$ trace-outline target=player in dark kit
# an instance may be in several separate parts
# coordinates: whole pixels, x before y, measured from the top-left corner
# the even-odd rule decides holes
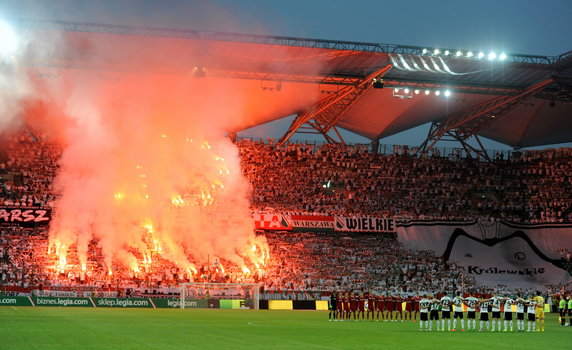
[[[392,296],[388,294],[385,298],[385,316],[384,321],[393,320],[394,305]]]
[[[414,304],[415,302],[412,296],[407,296],[405,299],[405,309],[404,313],[405,319],[411,321],[413,320],[414,308]]]
[[[344,320],[348,320],[350,315],[350,300],[349,293],[346,293],[343,299],[343,318]]]
[[[343,295],[340,293],[341,294],[337,295],[337,308],[336,306],[337,312],[337,320],[343,320]]]
[[[422,296],[416,295],[413,299],[413,309],[412,318],[415,323],[420,313],[420,302],[423,298]]]
[[[369,320],[371,316],[371,318],[372,322],[374,319],[374,315],[375,317],[377,303],[376,296],[371,292],[369,292],[367,300],[368,300],[367,305],[367,319]]]
[[[402,323],[403,321],[403,309],[402,304],[404,300],[400,295],[395,295],[393,299],[394,316],[394,320],[397,322],[398,316]]]
[[[364,294],[362,293],[357,297],[358,302],[357,309],[357,318],[361,320],[364,320],[365,318],[365,306],[366,298]]]
[[[329,321],[336,320],[337,318],[337,314],[338,298],[337,294],[334,292],[333,291],[330,297],[329,310]]]
[[[350,297],[350,313],[353,315],[353,319],[356,320],[357,316],[358,298],[358,297],[356,294],[352,293]]]
[[[376,308],[376,320],[379,321],[384,319],[384,315],[385,301],[383,296],[381,295],[377,295],[376,298],[377,303]]]

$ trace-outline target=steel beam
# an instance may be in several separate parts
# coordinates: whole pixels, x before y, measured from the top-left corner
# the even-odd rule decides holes
[[[527,86],[520,86],[508,85],[504,86],[500,85],[484,84],[474,84],[465,82],[459,83],[450,82],[444,83],[433,81],[428,81],[397,79],[389,77],[384,79],[385,87],[398,88],[408,88],[411,90],[417,89],[424,90],[448,89],[452,92],[463,93],[468,93],[496,95],[513,95],[523,90]]]
[[[142,27],[135,27],[120,25],[39,20],[20,19],[16,21],[16,25],[23,28],[55,30],[64,31],[129,35],[178,38],[196,40],[203,40],[246,43],[266,45],[274,45],[336,50],[402,54],[432,56],[427,51],[432,52],[431,48],[416,46],[333,40],[327,40],[281,36],[270,36],[246,34],[175,29]],[[505,61],[510,62],[536,64],[551,64],[557,61],[560,56],[550,56],[515,54],[508,54]],[[443,52],[447,51],[455,52],[460,48],[438,48]],[[458,59],[477,60],[474,56],[473,58],[460,58]],[[451,56],[439,56],[447,58]]]
[[[489,124],[499,119],[516,106],[523,101],[537,94],[555,81],[551,78],[533,85],[518,94],[511,96],[502,96],[496,97],[443,118],[439,121],[435,122],[431,129],[427,138],[419,148],[421,152],[427,151],[433,148],[435,144],[445,136],[451,136],[458,141],[463,143],[468,139],[476,135],[481,130]]]
[[[391,64],[368,75],[357,84],[352,86],[347,86],[335,93],[327,96],[322,99],[317,103],[311,106],[297,116],[292,123],[287,131],[278,142],[279,147],[286,142],[305,124],[307,124],[318,133],[323,135],[329,143],[333,143],[344,142],[335,126],[337,122],[371,87],[374,78],[379,79],[391,69]],[[327,134],[332,128],[338,137],[338,142]]]

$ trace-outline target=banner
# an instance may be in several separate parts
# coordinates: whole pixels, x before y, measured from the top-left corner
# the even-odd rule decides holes
[[[4,286],[0,287],[0,296],[26,296],[30,295],[30,293],[31,289],[17,286]]]
[[[93,307],[92,301],[88,298],[59,297],[32,297],[33,302],[35,306],[48,306],[69,307]]]
[[[357,217],[345,217],[335,216],[335,230],[343,232],[366,232],[387,233],[396,232],[395,220],[390,218]]]
[[[401,223],[398,229],[398,239],[409,249],[434,251],[436,255],[455,262],[469,277],[474,278],[477,284],[491,286],[503,285],[513,289],[532,289],[543,290],[548,286],[559,286],[572,283],[572,265],[567,251],[564,247],[572,247],[572,237],[569,233],[571,226],[559,225],[514,225],[506,223],[493,223],[475,222],[469,223],[419,222]]]
[[[34,296],[51,297],[77,297],[79,296],[77,291],[56,290],[34,290],[33,293]]]
[[[152,301],[156,308],[180,308],[180,298],[151,298]],[[185,299],[185,308],[208,308],[208,304],[207,300],[203,299]]]
[[[254,221],[256,229],[267,230],[292,230],[292,226],[288,217],[284,215],[278,214],[265,214],[253,213],[252,217]]]
[[[29,298],[28,297],[16,296],[0,296],[0,306],[32,306],[32,304]]]
[[[92,298],[93,302],[94,302],[96,307],[105,307],[128,308],[154,308],[153,304],[149,298]]]
[[[310,215],[291,215],[292,225],[293,230],[314,231],[322,231],[320,232],[334,231],[334,216]]]
[[[0,206],[0,226],[10,226],[33,227],[46,225],[50,222],[51,216],[51,209],[39,207],[26,207],[4,206]]]

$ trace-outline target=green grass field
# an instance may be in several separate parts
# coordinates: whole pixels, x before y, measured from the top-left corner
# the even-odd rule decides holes
[[[557,323],[557,315],[548,315],[545,332],[529,333],[507,332],[484,333],[474,332],[419,332],[418,323],[404,322],[327,322],[327,312],[319,311],[216,310],[202,309],[189,310],[155,309],[73,308],[42,307],[0,307],[0,350],[17,349],[138,349],[361,349],[545,349],[567,349],[572,345],[572,327],[560,327]]]

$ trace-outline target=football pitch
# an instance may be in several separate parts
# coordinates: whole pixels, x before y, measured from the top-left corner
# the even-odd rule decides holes
[[[138,349],[361,349],[545,349],[568,348],[572,342],[572,327],[562,327],[557,324],[558,316],[554,314],[547,315],[546,332],[420,332],[418,322],[327,322],[327,312],[319,311],[221,310],[205,309],[180,310],[176,309],[60,308],[52,307],[0,307],[0,350],[17,349]]]

